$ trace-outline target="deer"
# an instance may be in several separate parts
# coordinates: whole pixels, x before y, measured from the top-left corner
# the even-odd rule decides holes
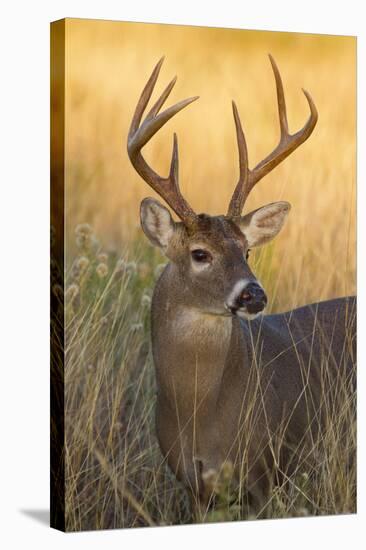
[[[236,102],[232,102],[239,158],[239,177],[226,214],[214,216],[205,213],[197,214],[181,194],[178,173],[178,141],[175,133],[169,174],[166,178],[158,175],[142,156],[141,150],[172,117],[196,100],[198,96],[185,99],[160,112],[176,82],[176,77],[170,82],[144,118],[144,114],[156,84],[164,58],[155,67],[138,100],[128,134],[127,149],[130,161],[139,175],[165,202],[180,220],[175,222],[169,209],[155,198],[143,198],[140,207],[141,227],[149,241],[169,259],[154,288],[151,307],[151,340],[157,387],[156,416],[156,433],[163,457],[178,480],[186,487],[191,500],[194,517],[204,514],[215,502],[214,479],[218,479],[225,465],[229,465],[234,485],[240,489],[257,512],[262,508],[267,494],[280,480],[289,480],[293,472],[311,459],[311,444],[324,427],[326,411],[339,400],[334,390],[341,375],[351,392],[355,392],[356,315],[356,296],[348,296],[305,305],[283,313],[265,314],[268,299],[264,289],[250,268],[248,251],[266,244],[280,232],[290,211],[290,204],[284,201],[274,202],[242,215],[244,205],[254,186],[309,138],[317,124],[318,112],[311,95],[303,89],[310,111],[308,122],[294,134],[289,133],[283,83],[275,60],[269,55],[275,81],[281,139],[273,151],[253,168],[249,169],[247,145]]]

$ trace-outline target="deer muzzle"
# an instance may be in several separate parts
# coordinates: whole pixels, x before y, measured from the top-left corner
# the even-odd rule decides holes
[[[256,315],[263,311],[267,304],[267,297],[261,285],[256,282],[249,282],[241,287],[236,294],[231,296],[231,299],[227,305],[233,315],[238,315],[242,314],[243,317]]]

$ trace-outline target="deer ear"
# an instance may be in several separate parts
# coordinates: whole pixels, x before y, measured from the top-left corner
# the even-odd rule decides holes
[[[248,241],[248,246],[250,248],[262,245],[270,241],[278,234],[282,227],[290,210],[291,206],[288,202],[281,201],[269,204],[249,213],[242,217],[238,225]]]
[[[154,245],[165,250],[168,246],[170,240],[175,230],[176,225],[168,209],[155,199],[151,198],[146,198],[141,202],[140,209],[140,219],[142,228],[145,234]]]

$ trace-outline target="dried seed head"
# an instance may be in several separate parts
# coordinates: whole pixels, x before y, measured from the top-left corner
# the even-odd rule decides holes
[[[76,244],[79,249],[84,250],[89,250],[92,246],[94,242],[93,237],[92,235],[80,234],[76,236]]]
[[[93,233],[93,231],[91,227],[88,223],[84,223],[82,224],[78,224],[75,229],[75,232],[76,236],[84,235],[85,236],[91,236]]]
[[[151,298],[148,294],[144,294],[141,299],[141,305],[143,308],[147,308],[150,307],[151,303]]]
[[[106,277],[108,273],[108,268],[107,264],[103,263],[100,263],[96,268],[96,272],[98,276],[102,279]]]
[[[126,264],[126,269],[127,273],[131,274],[135,274],[137,269],[137,265],[136,262],[131,261]]]
[[[79,257],[76,263],[77,267],[81,273],[85,272],[90,263],[90,262],[88,258],[84,256],[80,256],[82,257]]]
[[[233,465],[231,461],[226,461],[222,466],[220,474],[220,477],[225,481],[229,481],[232,477],[234,473],[234,469]]]
[[[67,288],[65,296],[66,297],[66,301],[70,303],[74,300],[79,293],[79,287],[77,284],[73,283]]]
[[[100,253],[99,255],[98,253],[97,260],[101,263],[107,263],[108,261],[108,255],[105,253]]]
[[[54,284],[52,287],[52,292],[57,298],[61,300],[63,297],[63,289],[61,285],[59,284]]]

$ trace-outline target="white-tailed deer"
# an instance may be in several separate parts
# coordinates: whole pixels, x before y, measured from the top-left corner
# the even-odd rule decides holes
[[[212,475],[218,475],[225,462],[232,464],[234,481],[245,484],[245,492],[259,508],[263,496],[278,475],[285,479],[304,464],[317,458],[314,442],[323,428],[330,411],[342,411],[338,386],[354,388],[355,336],[355,298],[341,298],[309,305],[282,314],[262,315],[268,301],[265,292],[248,265],[248,251],[273,239],[280,231],[290,210],[289,202],[274,202],[242,216],[243,205],[255,184],[278,165],[310,136],[317,122],[317,110],[309,93],[304,90],[311,114],[303,128],[294,134],[289,134],[283,86],[278,68],[270,55],[276,86],[281,137],[278,146],[253,169],[249,169],[246,143],[237,108],[233,101],[233,110],[239,154],[240,175],[226,215],[214,216],[195,213],[180,193],[178,178],[178,147],[175,133],[170,171],[166,178],[160,176],[147,164],[140,150],[166,122],[198,97],[186,99],[159,113],[175,83],[175,79],[171,81],[142,122],[142,117],[152,94],[163,60],[159,61],[145,87],[135,110],[128,137],[128,153],[135,170],[166,202],[182,221],[175,222],[167,208],[151,197],[141,202],[141,223],[144,232],[151,242],[162,250],[170,261],[155,286],[152,303],[152,346],[157,382],[156,428],[161,450],[172,470],[189,490],[192,498],[202,510],[208,506],[212,497]]]

